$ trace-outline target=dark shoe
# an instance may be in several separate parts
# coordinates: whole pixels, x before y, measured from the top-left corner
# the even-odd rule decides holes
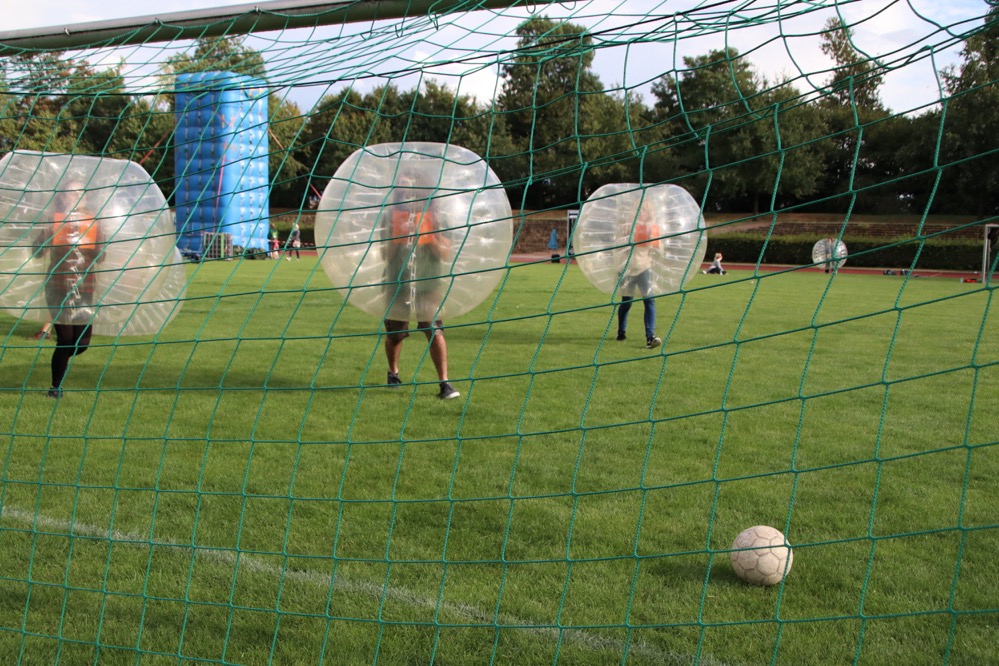
[[[657,347],[661,345],[663,341],[658,337],[654,336],[647,339],[646,349],[652,349]]]
[[[388,372],[387,377],[387,383],[391,388],[395,388],[400,387],[402,383],[397,373]]]
[[[447,381],[440,383],[440,392],[438,397],[443,400],[448,400],[460,397],[460,392],[454,389]]]
[[[622,341],[626,340],[626,336],[624,332],[618,332],[616,339],[618,341]]]
[[[63,392],[61,388],[50,388],[47,394],[47,397],[53,399],[59,399],[63,396]]]

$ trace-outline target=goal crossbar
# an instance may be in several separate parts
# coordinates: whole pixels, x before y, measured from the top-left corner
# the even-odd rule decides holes
[[[7,31],[0,31],[0,57],[20,54],[27,50],[43,49],[60,50],[98,45],[105,46],[131,45],[257,32],[262,32],[366,21],[395,19],[404,17],[510,7],[517,4],[519,0],[277,0],[101,21]]]

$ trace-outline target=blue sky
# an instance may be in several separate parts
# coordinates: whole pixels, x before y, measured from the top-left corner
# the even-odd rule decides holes
[[[819,51],[820,40],[815,35],[828,18],[840,15],[854,27],[855,45],[865,53],[900,66],[885,78],[881,93],[886,104],[896,111],[917,110],[941,97],[936,71],[958,61],[959,34],[979,25],[988,8],[985,0],[834,0],[798,3],[769,0],[731,3],[741,8],[722,29],[699,32],[694,26],[680,23],[681,39],[599,49],[593,66],[607,88],[625,87],[646,96],[652,81],[667,70],[683,68],[682,58],[733,45],[746,54],[759,73],[772,80],[790,77],[801,90],[822,85],[830,76],[825,71],[832,63]],[[478,12],[396,43],[390,57],[359,64],[347,58],[323,67],[306,68],[308,75],[297,72],[293,80],[316,84],[285,92],[305,109],[319,96],[351,81],[361,91],[387,81],[377,75],[416,65],[428,77],[487,102],[498,92],[496,54],[514,46],[513,28],[529,15],[525,9],[499,12]],[[19,3],[5,13],[4,30],[55,26],[247,3],[240,0],[155,0],[155,11],[133,0],[37,0]],[[552,4],[543,13],[582,24],[612,41],[629,42],[628,36],[647,30],[649,23],[632,29],[626,26],[650,17],[678,15],[683,10],[713,4],[694,0],[591,0],[583,2]],[[740,26],[737,19],[778,8],[783,14],[799,13],[780,22],[747,20]],[[480,50],[492,55],[481,60],[454,64],[455,55]],[[108,61],[134,58],[134,50],[101,54]],[[396,79],[401,88],[411,88],[417,81],[415,77]],[[721,13],[703,13],[719,26]],[[304,31],[291,31],[288,36],[305,41]],[[347,43],[348,47],[360,48],[360,40]],[[270,45],[263,40],[260,50],[267,52]],[[357,79],[357,72],[376,75]],[[658,27],[669,29],[670,21],[663,21]]]

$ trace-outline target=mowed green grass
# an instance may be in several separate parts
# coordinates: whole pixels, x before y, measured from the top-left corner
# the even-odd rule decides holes
[[[990,662],[999,643],[999,418],[999,310],[993,290],[955,280],[799,272],[695,277],[685,294],[658,298],[660,350],[644,350],[640,304],[633,309],[628,341],[617,343],[611,299],[591,288],[574,265],[516,265],[482,307],[447,324],[451,376],[462,398],[441,403],[423,336],[410,337],[403,352],[403,388],[387,390],[379,322],[345,303],[313,260],[192,264],[187,300],[177,318],[156,338],[101,339],[71,367],[63,400],[47,400],[51,344],[30,341],[36,325],[0,317],[3,460],[0,482],[0,655],[20,664],[596,664],[974,664]],[[762,590],[736,579],[727,552],[738,531],[758,523],[783,529],[796,550],[793,569],[783,585]]]

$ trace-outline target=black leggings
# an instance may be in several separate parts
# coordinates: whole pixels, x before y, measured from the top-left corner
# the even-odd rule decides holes
[[[86,351],[91,341],[91,325],[54,324],[53,327],[56,333],[56,347],[51,358],[52,388],[60,388],[68,368],[70,358]]]

